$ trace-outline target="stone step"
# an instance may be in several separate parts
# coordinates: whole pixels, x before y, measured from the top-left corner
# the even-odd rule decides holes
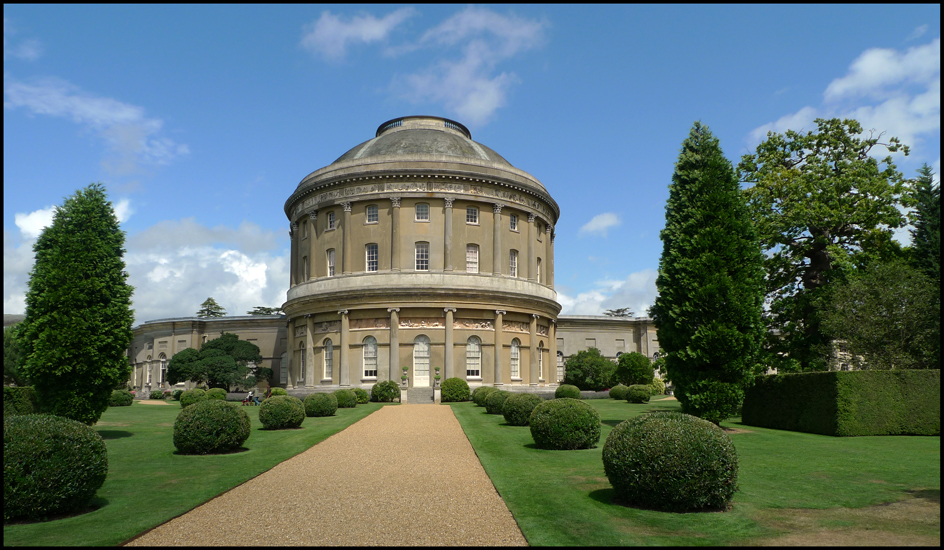
[[[434,392],[433,388],[409,388],[407,391],[407,403],[412,404],[434,404]]]

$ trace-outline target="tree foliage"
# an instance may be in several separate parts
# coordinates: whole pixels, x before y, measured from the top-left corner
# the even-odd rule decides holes
[[[599,391],[609,387],[616,365],[610,360],[603,356],[597,348],[589,348],[569,357],[565,363],[565,377],[562,384],[575,386],[581,390],[590,391]]]
[[[253,310],[247,312],[248,315],[273,315],[281,313],[281,308],[277,307],[255,306]]]
[[[605,310],[604,315],[608,316],[625,318],[633,316],[634,312],[630,308],[626,307],[624,308],[620,308]]]
[[[940,369],[940,290],[925,274],[902,260],[888,262],[875,262],[855,272],[846,282],[837,284],[831,295],[832,306],[824,313],[823,328],[828,335],[840,341],[843,348],[848,348],[848,359],[857,369]]]
[[[205,318],[222,317],[226,315],[226,310],[216,302],[214,298],[208,297],[201,305],[201,309],[196,313],[197,317]]]
[[[646,385],[652,383],[654,375],[654,369],[652,364],[648,357],[638,352],[622,353],[617,359],[617,364],[611,385],[622,384],[626,386],[637,385]]]
[[[131,368],[126,353],[132,338],[131,287],[128,283],[123,259],[125,235],[101,184],[93,184],[71,195],[54,214],[52,224],[44,229],[34,246],[36,261],[31,272],[26,302],[26,316],[17,333],[26,358],[25,370],[38,395],[41,411],[91,424],[95,423],[107,407],[113,389],[129,378]]]
[[[902,151],[907,156],[909,148],[893,137],[884,142],[871,130],[866,137],[859,122],[849,119],[816,119],[817,131],[804,133],[788,130],[783,134],[769,132],[754,154],[744,155],[738,167],[740,180],[754,185],[746,190],[752,218],[765,253],[766,295],[770,305],[768,319],[768,350],[771,357],[788,357],[803,370],[820,370],[826,368],[829,347],[820,325],[830,282],[841,280],[852,267],[866,263],[871,258],[885,258],[895,253],[898,247],[892,240],[893,230],[902,226],[905,220],[899,208],[907,184],[889,155],[880,160],[872,156],[873,149],[880,145],[890,152]]]
[[[910,231],[912,238],[912,258],[915,266],[940,287],[940,186],[933,181],[934,175],[929,165],[925,164],[918,170],[919,176],[914,182],[912,189],[912,194],[915,210],[911,215],[911,219],[914,229]]]
[[[675,385],[675,394],[686,413],[701,417],[716,424],[735,413],[746,388],[752,381],[755,362],[763,337],[762,309],[763,295],[762,257],[757,237],[731,164],[723,155],[719,143],[706,126],[696,122],[684,143],[673,175],[666,207],[666,224],[660,235],[663,248],[656,285],[659,293],[651,310],[656,326],[668,376]]]
[[[26,375],[24,368],[25,358],[23,354],[21,346],[17,339],[17,330],[18,324],[13,326],[5,327],[3,332],[4,346],[3,352],[4,380],[5,385],[25,386],[29,385],[29,381]]]
[[[221,333],[221,337],[205,342],[199,351],[191,348],[175,354],[168,363],[167,380],[172,384],[188,380],[200,384],[205,384],[211,388],[220,388],[228,390],[234,386],[246,388],[253,387],[260,381],[271,377],[271,369],[260,367],[262,360],[259,348],[253,343],[239,339],[238,335],[230,333]]]

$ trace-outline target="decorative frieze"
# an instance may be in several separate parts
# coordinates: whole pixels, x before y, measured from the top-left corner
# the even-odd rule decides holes
[[[548,325],[544,325],[538,324],[537,327],[537,334],[543,336],[549,336],[549,329]]]
[[[375,329],[390,329],[390,322],[389,318],[374,318],[372,319],[351,319],[349,323],[349,328],[352,330]]]
[[[296,326],[294,332],[294,336],[297,338],[301,338],[306,336],[307,332],[307,328],[304,324],[300,326]]]
[[[314,332],[317,333],[340,332],[340,321],[326,321],[324,322],[316,323],[314,326]]]
[[[399,321],[399,328],[444,328],[444,318],[401,318]]]
[[[493,330],[493,321],[491,320],[474,319],[466,318],[454,319],[454,329],[479,330]]]
[[[524,333],[530,333],[530,325],[524,322],[510,321],[502,321],[502,330],[506,331]]]

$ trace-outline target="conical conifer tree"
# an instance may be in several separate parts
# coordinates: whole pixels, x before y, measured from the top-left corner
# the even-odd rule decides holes
[[[656,324],[667,373],[684,412],[698,416],[717,424],[735,414],[752,379],[756,360],[763,337],[762,310],[764,290],[762,252],[731,163],[724,157],[718,141],[703,124],[696,122],[684,142],[672,177],[666,209],[666,224],[660,235],[663,247],[656,284],[658,295],[650,311]]]

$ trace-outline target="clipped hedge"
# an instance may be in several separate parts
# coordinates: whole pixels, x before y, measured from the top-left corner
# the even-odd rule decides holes
[[[17,387],[8,387],[4,386],[3,390],[4,402],[4,417],[15,415],[22,415],[35,414],[39,412],[38,397],[33,386]]]
[[[351,388],[355,395],[356,400],[356,404],[365,404],[370,402],[370,394],[365,390],[361,388]]]
[[[333,392],[337,400],[339,408],[355,408],[357,404],[357,398],[353,391],[346,389],[338,389]]]
[[[271,387],[271,392],[270,397],[279,396],[284,396],[288,395],[286,390],[283,388],[277,387],[273,387],[272,389]]]
[[[388,380],[374,384],[370,393],[370,400],[374,402],[392,402],[400,396],[400,390],[399,386],[396,382]]]
[[[130,391],[124,390],[114,390],[111,395],[109,401],[109,406],[130,406],[133,404],[134,398]]]
[[[184,391],[185,390],[179,389],[175,389],[172,393],[172,399],[175,401],[179,401],[181,396]]]
[[[521,393],[514,393],[505,399],[502,409],[503,415],[507,423],[516,426],[527,426],[529,423],[529,418],[535,407],[545,400],[536,394],[520,392]]]
[[[306,396],[303,403],[304,407],[305,415],[309,417],[323,417],[335,415],[338,408],[337,398],[332,393],[313,393]]]
[[[503,406],[505,401],[511,394],[511,392],[501,390],[489,393],[485,400],[485,406],[487,414],[503,414]]]
[[[609,391],[609,397],[613,399],[620,400],[625,400],[627,397],[628,387],[622,384],[618,384]]]
[[[163,399],[163,390],[157,389],[159,390],[152,390],[149,394],[149,399],[154,400],[159,400]]]
[[[464,379],[454,377],[445,379],[441,385],[441,402],[464,402],[471,400],[471,392],[468,384]]]
[[[27,414],[6,416],[3,423],[4,437],[3,465],[4,469],[4,522],[19,518],[37,519],[78,510],[86,506],[105,481],[108,470],[107,450],[101,436],[91,427],[80,422],[52,415]]]
[[[555,391],[555,399],[566,398],[577,399],[581,399],[580,390],[577,386],[567,384],[561,384]]]
[[[250,436],[250,420],[247,413],[238,404],[212,399],[205,399],[183,409],[178,415],[174,425],[173,443],[181,454],[213,454],[224,453],[240,447]]]
[[[648,403],[651,396],[651,389],[649,385],[632,385],[627,388],[626,396],[626,400],[631,403]]]
[[[306,409],[301,400],[295,397],[286,395],[287,396],[275,396],[264,400],[259,407],[259,419],[262,424],[264,429],[271,430],[298,428],[306,417]]]
[[[183,392],[180,397],[181,408],[185,408],[198,402],[207,400],[206,393],[203,389],[191,389]]]
[[[577,399],[567,398],[559,398],[538,404],[533,410],[529,418],[531,434],[539,448],[557,450],[589,449],[595,447],[601,437],[601,422],[599,414],[591,405]]]
[[[480,386],[473,391],[471,396],[473,401],[477,406],[484,407],[485,405],[485,401],[489,394],[496,391],[500,391],[496,387],[492,386]]]
[[[940,435],[940,369],[930,370],[863,371],[838,371],[774,375],[756,378],[754,385],[746,393],[742,409],[742,423],[749,425],[777,429],[837,436],[890,435]]]
[[[609,434],[604,445],[602,455],[605,473],[615,490],[616,498],[623,503],[676,512],[706,508],[720,509],[725,507],[738,489],[738,460],[736,450],[729,436],[720,428],[708,421],[675,411],[643,414],[620,423]]]
[[[227,397],[227,390],[220,388],[213,388],[206,391],[205,395],[207,399],[212,399],[225,401]]]

